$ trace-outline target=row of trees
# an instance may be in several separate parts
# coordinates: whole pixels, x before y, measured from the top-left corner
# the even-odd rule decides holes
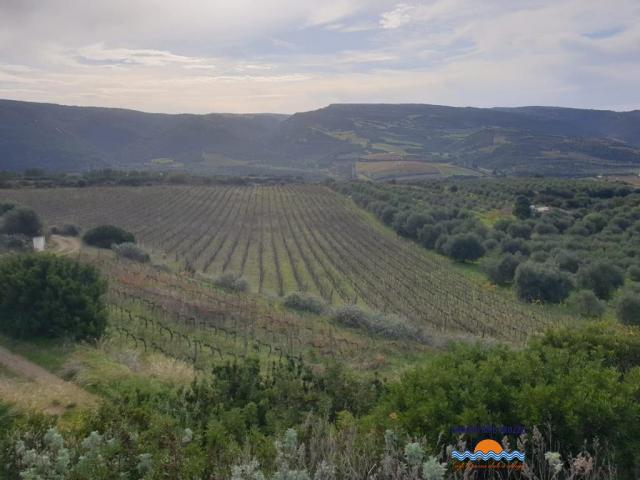
[[[565,301],[574,293],[571,303],[577,305],[580,312],[598,313],[601,309],[587,307],[595,301],[605,301],[618,296],[615,292],[629,281],[617,308],[622,320],[640,322],[640,318],[623,312],[635,311],[635,303],[630,300],[634,293],[634,282],[640,281],[640,194],[627,186],[603,186],[595,183],[538,179],[529,184],[519,180],[503,180],[499,182],[476,180],[440,182],[427,182],[411,185],[376,184],[357,182],[334,185],[337,189],[348,195],[358,204],[368,209],[398,233],[459,262],[478,261],[492,282],[505,286],[513,285],[519,298],[528,302],[556,303]],[[548,207],[540,212],[534,206]]]

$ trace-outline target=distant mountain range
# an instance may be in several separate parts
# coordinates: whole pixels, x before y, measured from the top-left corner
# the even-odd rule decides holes
[[[120,109],[82,107],[0,100],[0,170],[20,171],[29,168],[41,168],[51,171],[81,171],[104,168],[188,170],[199,173],[237,174],[278,173],[312,175],[351,175],[354,162],[406,160],[454,164],[481,172],[517,175],[587,175],[640,171],[640,111],[622,112],[545,107],[495,108],[466,108],[413,104],[337,104],[313,111],[291,115],[261,114],[234,115],[230,114],[156,114]]]

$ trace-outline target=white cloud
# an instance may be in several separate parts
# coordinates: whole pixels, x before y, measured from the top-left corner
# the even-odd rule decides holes
[[[207,59],[201,58],[184,56],[174,54],[168,51],[149,49],[107,48],[102,42],[77,49],[77,54],[81,59],[93,61],[119,63],[134,65],[157,66],[169,65],[173,63],[199,67],[210,67],[205,63]]]
[[[397,29],[411,22],[412,20],[412,14],[416,7],[403,3],[401,3],[396,5],[394,9],[383,13],[380,17],[379,24],[384,29]]]

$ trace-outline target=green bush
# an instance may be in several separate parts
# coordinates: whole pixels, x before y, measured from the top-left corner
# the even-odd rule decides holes
[[[61,226],[53,226],[50,230],[51,234],[56,235],[75,237],[79,236],[81,231],[80,227],[76,225],[70,224],[65,224]]]
[[[130,243],[135,243],[136,241],[134,235],[118,227],[111,225],[103,225],[92,228],[85,233],[82,240],[87,244],[95,247],[109,249],[115,244]]]
[[[521,262],[521,258],[519,256],[510,254],[505,254],[501,256],[492,258],[486,264],[485,269],[488,276],[492,282],[498,285],[506,285],[512,283],[514,278],[515,272]]]
[[[35,211],[29,208],[23,207],[18,207],[10,210],[2,216],[2,225],[0,231],[6,234],[14,235],[17,234],[25,235],[29,237],[34,237],[42,234],[42,223]]]
[[[586,317],[598,317],[602,315],[606,308],[605,304],[590,290],[580,290],[571,294],[568,300],[569,304],[572,305],[579,315]]]
[[[516,238],[521,238],[525,240],[530,239],[532,230],[531,226],[525,222],[514,222],[508,227],[507,232],[511,237]]]
[[[12,336],[24,338],[41,337],[58,337],[67,336],[77,339],[95,339],[101,337],[106,325],[107,315],[102,296],[106,291],[106,285],[95,268],[67,258],[44,254],[25,254],[11,256],[0,260],[0,330]]]
[[[439,225],[424,225],[418,233],[418,237],[422,245],[426,248],[430,249],[434,249],[439,237],[443,235],[444,229]]]
[[[239,292],[246,292],[249,290],[249,286],[248,282],[237,273],[226,273],[214,278],[213,283],[217,286],[223,288],[227,290]]]
[[[0,234],[0,252],[5,251],[25,252],[26,251],[32,250],[32,242],[30,238],[23,235],[12,235]]]
[[[613,265],[600,261],[589,265],[583,266],[578,272],[578,285],[582,288],[592,290],[600,299],[608,299],[615,289],[623,285],[624,281],[624,274],[620,269]]]
[[[639,346],[636,334],[633,344],[621,339],[619,331],[612,335],[599,329],[588,336],[581,330],[575,332],[565,329],[535,342],[521,350],[513,351],[499,347],[492,348],[457,345],[448,353],[440,355],[405,373],[397,384],[391,386],[389,395],[383,400],[373,416],[380,428],[400,428],[410,436],[425,436],[432,445],[440,444],[452,425],[523,425],[528,427],[545,423],[551,427],[554,441],[566,452],[580,450],[586,440],[605,439],[616,450],[618,469],[629,469],[640,443],[636,433],[640,428],[640,405],[636,397],[640,389],[640,374],[637,357],[631,371],[626,374],[611,360],[626,354],[632,347],[637,355]],[[636,478],[621,475],[617,478]]]
[[[301,311],[306,311],[318,314],[322,313],[325,310],[326,306],[325,302],[321,299],[305,292],[291,292],[284,298],[284,304],[286,307]]]
[[[334,321],[344,326],[361,329],[370,333],[382,336],[388,338],[397,339],[412,340],[424,342],[426,340],[418,330],[405,319],[394,315],[385,315],[364,310],[356,305],[348,305],[337,308],[331,317]]]
[[[516,198],[513,209],[513,215],[522,220],[526,219],[531,217],[531,211],[530,202],[528,198],[521,195]]]
[[[580,267],[581,262],[577,254],[572,252],[565,251],[561,251],[557,253],[555,259],[556,263],[560,269],[560,270],[565,271],[572,273],[576,273]]]
[[[637,292],[627,292],[619,299],[617,309],[616,311],[618,319],[624,324],[631,325],[640,326],[640,293],[636,291]]]
[[[116,244],[112,245],[112,249],[116,254],[117,256],[141,263],[146,263],[150,262],[150,257],[148,253],[134,243],[124,242],[126,243]]]
[[[636,282],[640,282],[640,266],[636,265],[632,265],[628,268],[627,272],[631,280],[635,281]]]
[[[486,253],[479,238],[479,237],[473,234],[461,234],[450,237],[449,238],[443,248],[448,256],[458,262],[464,262],[476,260]]]
[[[516,293],[519,299],[529,302],[538,301],[545,303],[559,303],[567,297],[572,287],[572,283],[570,277],[565,273],[551,267],[530,262],[526,262],[519,265],[516,269],[514,281]]]

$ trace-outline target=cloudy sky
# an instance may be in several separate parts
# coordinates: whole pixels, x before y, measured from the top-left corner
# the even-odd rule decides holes
[[[345,0],[0,0],[0,98],[86,105],[124,107],[157,112],[292,112],[312,109],[339,102],[402,102],[481,106],[550,105],[623,110],[640,109],[640,0],[425,0],[419,1]]]

